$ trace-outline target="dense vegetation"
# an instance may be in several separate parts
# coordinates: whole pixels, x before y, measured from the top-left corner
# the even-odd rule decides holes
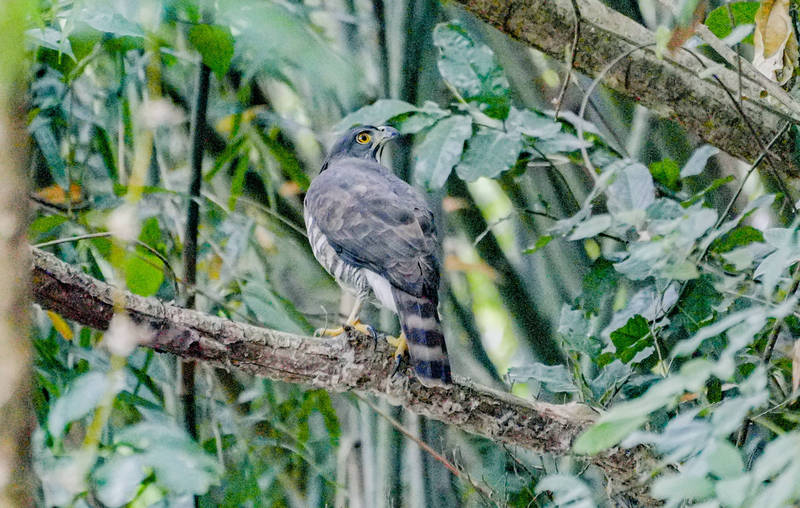
[[[54,312],[34,309],[35,407],[39,425],[32,440],[42,506],[186,506],[263,506],[613,506],[625,501],[607,497],[604,472],[581,458],[617,446],[648,445],[654,455],[650,495],[672,506],[705,501],[707,506],[785,506],[800,502],[800,437],[797,386],[800,381],[800,314],[797,310],[800,248],[792,186],[689,138],[681,129],[578,75],[562,95],[562,68],[451,6],[421,0],[396,3],[150,0],[124,1],[77,0],[36,4],[27,33],[32,65],[28,127],[33,142],[30,172],[36,209],[29,241],[93,276],[140,295],[193,305],[204,312],[307,336],[349,310],[333,280],[315,263],[303,231],[302,197],[334,136],[355,123],[391,124],[407,136],[392,152],[395,172],[428,191],[443,238],[442,314],[455,375],[523,397],[559,403],[578,401],[602,411],[601,419],[574,443],[575,457],[551,457],[496,443],[392,407],[381,398],[334,394],[198,365],[193,386],[185,381],[179,359],[131,344],[123,324],[104,333],[69,322]],[[199,208],[196,282],[186,281],[187,215],[190,201]],[[393,315],[370,307],[364,317],[383,332],[398,332]],[[191,197],[192,160],[201,162],[202,192]],[[736,23],[753,22],[754,5],[738,6]],[[184,422],[186,405],[197,404],[197,429]],[[207,122],[198,122],[192,111],[207,98]],[[447,463],[418,447],[414,440],[430,444]],[[210,70],[209,86],[198,85],[202,64]],[[413,439],[398,432],[389,417],[397,419]]]

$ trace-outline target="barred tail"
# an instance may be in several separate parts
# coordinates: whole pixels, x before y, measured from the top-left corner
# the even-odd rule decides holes
[[[417,297],[393,287],[392,291],[402,329],[406,337],[412,365],[420,381],[426,386],[450,384],[452,382],[445,341],[435,302],[431,298]]]

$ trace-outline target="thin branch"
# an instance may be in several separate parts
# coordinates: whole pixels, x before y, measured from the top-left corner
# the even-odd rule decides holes
[[[355,392],[354,396],[367,405],[376,413],[388,422],[399,432],[415,443],[424,451],[450,471],[455,476],[471,485],[487,499],[492,501],[492,494],[486,487],[481,485],[471,478],[467,474],[460,470],[443,456],[437,452],[429,445],[418,437],[413,434],[395,419],[380,409],[366,397]]]
[[[572,72],[575,54],[576,49],[580,32],[580,11],[576,1],[574,0],[572,2],[575,20],[572,43],[570,53],[566,67],[566,75],[558,94],[555,108],[554,119],[558,120],[559,114],[565,94],[572,77]]]
[[[560,405],[524,400],[510,394],[475,385],[458,375],[454,385],[447,388],[424,388],[408,370],[397,376],[391,375],[395,367],[392,348],[384,341],[375,344],[369,336],[345,335],[323,340],[247,325],[124,292],[121,300],[130,320],[137,324],[138,342],[146,347],[229,369],[233,368],[272,379],[312,386],[334,392],[359,391],[380,396],[415,413],[453,425],[464,431],[484,436],[494,441],[524,447],[540,453],[569,454],[572,443],[598,416],[587,406],[573,403]],[[83,325],[102,330],[106,329],[114,313],[114,296],[120,291],[83,273],[42,250],[33,249],[33,294],[37,303]],[[647,494],[648,486],[640,483],[637,471],[649,470],[655,461],[644,448],[630,450],[614,449],[586,459],[603,469],[613,492],[636,499],[639,505],[648,506],[655,503]]]

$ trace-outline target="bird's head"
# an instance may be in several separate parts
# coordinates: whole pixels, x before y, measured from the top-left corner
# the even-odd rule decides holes
[[[343,135],[333,146],[327,159],[338,157],[351,157],[372,160],[379,162],[384,147],[387,142],[399,136],[399,132],[394,128],[387,126],[382,126],[376,127],[367,125],[353,128]]]

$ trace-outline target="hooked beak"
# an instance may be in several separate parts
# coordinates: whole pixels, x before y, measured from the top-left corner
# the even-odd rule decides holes
[[[379,131],[378,138],[375,143],[375,149],[373,153],[376,159],[380,161],[386,143],[401,135],[398,130],[389,126],[381,126],[376,129]]]
[[[381,134],[378,143],[382,145],[387,142],[399,136],[400,134],[398,130],[392,127],[388,126],[381,126],[377,128]]]

